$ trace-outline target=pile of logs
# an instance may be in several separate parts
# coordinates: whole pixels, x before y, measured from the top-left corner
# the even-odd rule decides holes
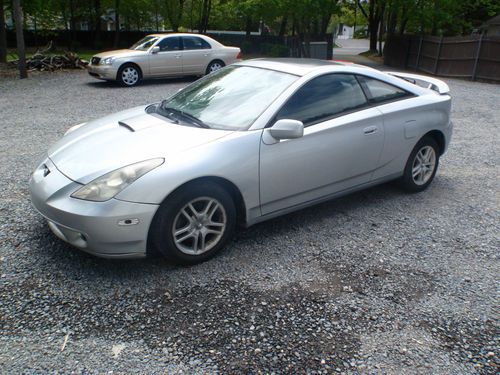
[[[62,54],[57,54],[49,53],[53,46],[51,41],[45,48],[36,51],[31,57],[26,60],[27,69],[31,71],[37,70],[40,71],[52,71],[64,69],[84,69],[88,62],[88,61],[82,59],[75,53],[67,51]],[[11,64],[17,66],[19,60],[11,61]]]

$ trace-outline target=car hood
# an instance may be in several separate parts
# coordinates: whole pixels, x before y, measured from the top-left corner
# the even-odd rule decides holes
[[[216,140],[228,135],[234,131],[229,131],[199,128],[175,124],[164,118],[155,114],[146,114],[144,105],[92,121],[66,135],[49,149],[48,155],[59,171],[74,181],[85,184],[106,173],[130,164],[154,158],[163,157],[168,163],[168,157]]]
[[[102,59],[110,57],[116,57],[114,58],[124,57],[128,57],[144,55],[148,53],[147,51],[142,51],[127,49],[121,49],[119,50],[115,50],[103,52],[96,55],[94,56]]]

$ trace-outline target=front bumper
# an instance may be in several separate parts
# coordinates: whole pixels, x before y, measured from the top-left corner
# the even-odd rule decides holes
[[[152,204],[145,204],[129,202],[114,199],[104,202],[94,202],[71,198],[71,194],[82,186],[63,175],[56,167],[48,157],[35,171],[30,179],[30,189],[32,204],[48,221],[49,227],[59,238],[84,251],[100,257],[111,258],[137,258],[146,256],[148,231],[152,220],[159,206]]]
[[[89,74],[90,75],[98,79],[109,80],[116,80],[117,72],[117,68],[112,65],[94,65],[91,64],[87,65],[87,70]]]

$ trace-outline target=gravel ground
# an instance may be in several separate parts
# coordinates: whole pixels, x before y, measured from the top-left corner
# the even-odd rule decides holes
[[[189,83],[189,79],[154,81],[130,90],[90,79],[84,72],[64,72],[52,74],[39,74],[22,81],[11,78],[0,79],[0,267],[0,372],[5,373],[220,373],[302,373],[453,374],[498,373],[500,361],[499,308],[499,166],[498,139],[500,111],[499,85],[449,80],[453,95],[454,139],[429,190],[418,195],[406,195],[390,184],[380,186],[239,231],[227,250],[206,263],[191,267],[175,267],[158,258],[130,261],[100,260],[71,248],[57,239],[30,205],[27,184],[28,176],[45,151],[69,126],[122,109],[159,100]]]

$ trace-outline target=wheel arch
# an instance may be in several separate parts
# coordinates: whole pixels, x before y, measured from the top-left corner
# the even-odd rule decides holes
[[[163,199],[162,203],[168,199],[174,194],[190,185],[196,184],[202,182],[211,182],[216,184],[220,186],[226,190],[231,196],[236,207],[237,219],[238,224],[244,224],[246,221],[246,207],[244,199],[242,194],[239,188],[234,183],[227,179],[222,177],[216,176],[203,176],[188,181],[179,186],[171,192]]]
[[[433,139],[437,144],[439,148],[439,155],[441,156],[445,152],[446,144],[445,137],[443,133],[441,131],[437,130],[433,130],[428,132],[421,138],[428,137],[429,137]]]
[[[144,75],[143,74],[142,68],[136,63],[130,61],[126,61],[126,62],[121,63],[117,71],[116,81],[117,80],[119,80],[119,75],[121,74],[121,70],[127,65],[131,65],[138,69],[139,75],[139,79],[143,79]]]
[[[221,58],[219,57],[217,57],[213,59],[207,64],[205,71],[206,70],[207,74],[208,73],[208,69],[212,63],[217,62],[221,63],[224,68],[227,65],[225,61]]]
[[[240,190],[234,183],[225,178],[216,176],[203,176],[188,181],[182,184],[169,193],[162,201],[161,205],[170,198],[174,194],[190,185],[202,182],[211,182],[220,186],[228,192],[231,196],[235,205],[236,211],[236,219],[238,225],[244,226],[246,222],[246,206]],[[148,230],[147,239],[147,248],[146,253],[149,255],[158,255],[159,251],[154,247],[151,241],[151,232],[158,213],[158,210],[154,216]]]

